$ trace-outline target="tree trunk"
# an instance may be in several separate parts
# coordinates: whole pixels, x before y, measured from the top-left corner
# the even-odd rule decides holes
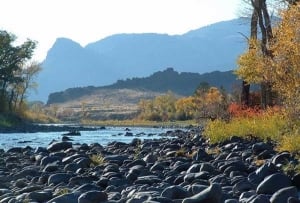
[[[245,81],[243,81],[242,84],[241,102],[242,105],[249,106],[250,104],[250,84]],[[256,9],[254,9],[252,15],[251,19],[251,23],[250,34],[251,34],[250,38],[253,39],[257,39],[257,30],[258,18],[258,14]],[[250,49],[254,48],[250,46],[249,49]]]
[[[273,54],[272,54],[268,48],[268,44],[273,37],[271,22],[269,14],[267,9],[266,0],[252,0],[252,5],[257,14],[257,19],[256,24],[257,22],[261,31],[261,47],[262,53],[264,57],[271,57],[271,59]],[[266,108],[268,106],[272,106],[273,104],[272,91],[270,80],[269,82],[267,77],[261,84],[261,104],[262,108]],[[254,36],[254,32],[255,30],[253,28],[253,33],[250,34]],[[251,27],[254,26],[251,23]],[[257,34],[257,28],[256,30],[256,36]],[[269,67],[264,67],[267,68]]]
[[[241,98],[241,102],[243,106],[249,106],[250,102],[250,84],[244,81],[242,81],[242,89]]]
[[[8,103],[9,111],[12,112],[13,110],[13,99],[15,95],[13,90],[12,89],[11,93]]]

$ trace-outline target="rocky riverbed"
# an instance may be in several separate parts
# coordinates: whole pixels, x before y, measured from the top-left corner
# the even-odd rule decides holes
[[[15,148],[0,152],[0,203],[98,203],[102,202],[137,203],[141,202],[184,203],[284,203],[299,203],[298,190],[300,186],[300,175],[291,171],[287,174],[282,171],[282,166],[291,166],[298,162],[290,153],[276,153],[272,143],[265,143],[255,139],[243,140],[234,136],[230,141],[216,145],[210,145],[201,135],[201,129],[197,128],[184,132],[178,129],[167,133],[173,135],[174,139],[164,138],[153,140],[143,140],[135,139],[130,143],[113,142],[104,147],[97,143],[76,145],[71,142],[61,141],[50,143],[47,148],[40,147],[33,149],[29,147]]]

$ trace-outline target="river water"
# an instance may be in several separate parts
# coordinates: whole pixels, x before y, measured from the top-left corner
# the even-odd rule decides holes
[[[134,138],[145,139],[157,139],[162,137],[159,135],[166,132],[171,129],[163,128],[148,128],[134,127],[130,127],[130,131],[126,131],[125,127],[106,127],[106,129],[97,130],[93,131],[81,131],[81,136],[70,136],[73,144],[80,144],[84,143],[88,144],[95,143],[99,143],[102,145],[106,145],[111,142],[118,141],[128,143]],[[55,140],[60,141],[62,138],[62,134],[67,132],[48,132],[26,133],[0,133],[0,148],[6,150],[13,147],[22,147],[29,146],[35,148],[39,146],[43,147],[47,147],[51,141]],[[126,132],[130,132],[134,136],[125,136]]]

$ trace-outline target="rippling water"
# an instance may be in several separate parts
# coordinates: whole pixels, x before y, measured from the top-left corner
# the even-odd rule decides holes
[[[123,142],[128,143],[134,138],[147,139],[153,139],[162,138],[158,135],[171,129],[161,128],[140,128],[136,127],[130,128],[130,132],[134,136],[125,136],[126,132],[125,127],[108,127],[104,130],[88,131],[82,131],[80,136],[70,136],[74,144],[78,143],[80,144],[85,143],[90,144],[96,142],[105,145],[113,141],[119,141]],[[39,146],[46,147],[51,141],[56,140],[62,140],[62,134],[67,132],[63,132],[49,132],[27,133],[10,133],[8,134],[4,133],[0,133],[0,148],[6,150],[13,147],[21,147],[30,146],[34,148]]]

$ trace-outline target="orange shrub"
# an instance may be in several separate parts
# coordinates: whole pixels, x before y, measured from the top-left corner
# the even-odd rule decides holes
[[[252,107],[248,107],[235,103],[231,103],[228,108],[228,111],[231,117],[246,117],[253,118],[253,117],[261,115],[263,111],[260,107],[256,106]]]
[[[276,113],[283,113],[283,111],[282,107],[278,106],[268,107],[270,108],[264,109],[260,108],[259,106],[249,107],[244,106],[236,103],[231,103],[228,108],[228,113],[229,113],[231,118],[237,118],[241,117],[246,118],[251,118],[259,116],[273,115]]]

